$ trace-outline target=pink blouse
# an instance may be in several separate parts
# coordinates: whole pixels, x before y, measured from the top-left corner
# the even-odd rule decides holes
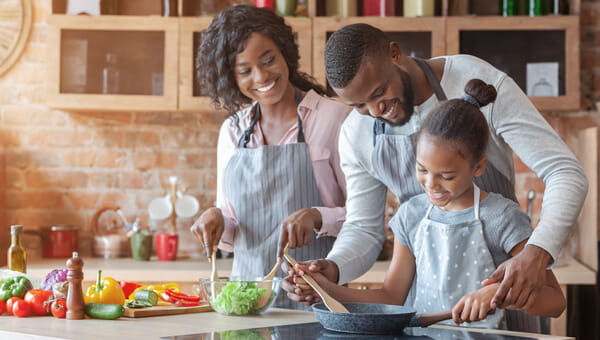
[[[322,216],[323,224],[317,236],[337,236],[344,221],[346,212],[345,207],[346,190],[345,179],[339,163],[338,140],[341,125],[350,111],[349,107],[340,102],[321,96],[312,90],[307,92],[298,107],[298,112],[301,119],[306,142],[309,149],[316,181],[324,206],[314,208],[318,209]],[[251,119],[250,108],[246,108],[238,113],[239,118],[239,129],[232,119],[227,119],[223,124],[220,130],[217,149],[217,199],[216,206],[221,209],[225,218],[225,229],[219,247],[227,251],[232,251],[234,238],[239,226],[234,208],[223,193],[222,180],[224,170],[237,147],[240,137],[250,124]],[[254,148],[265,145],[260,121],[258,121],[247,147]],[[297,142],[298,126],[294,125],[283,136],[278,145]]]

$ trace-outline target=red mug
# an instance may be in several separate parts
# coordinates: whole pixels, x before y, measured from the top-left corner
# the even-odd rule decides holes
[[[166,233],[162,234],[155,234],[155,248],[159,261],[172,261],[176,259],[177,252],[178,246],[178,234]]]

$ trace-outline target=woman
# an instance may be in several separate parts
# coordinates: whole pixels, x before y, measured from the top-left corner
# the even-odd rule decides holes
[[[282,18],[268,10],[239,4],[221,11],[202,35],[197,60],[198,78],[204,93],[211,97],[216,108],[226,109],[228,116],[220,131],[218,145],[217,205],[203,213],[191,228],[193,233],[204,244],[209,257],[217,244],[220,248],[230,251],[235,248],[232,275],[248,279],[262,277],[269,272],[281,255],[281,248],[289,243],[290,253],[299,260],[315,259],[326,256],[344,220],[345,182],[339,163],[337,140],[341,124],[349,112],[348,107],[324,96],[325,89],[315,83],[312,78],[298,70],[299,53],[292,31]],[[306,308],[282,296],[275,304],[281,307]]]

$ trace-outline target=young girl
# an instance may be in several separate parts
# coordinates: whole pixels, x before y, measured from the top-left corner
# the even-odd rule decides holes
[[[426,117],[417,136],[416,149],[416,175],[425,192],[404,203],[390,222],[390,226],[396,236],[392,261],[382,288],[378,290],[355,290],[335,285],[319,274],[314,276],[333,297],[345,302],[366,302],[412,305],[420,313],[434,313],[452,309],[453,321],[457,324],[476,321],[470,327],[505,328],[502,311],[498,310],[492,314],[491,300],[499,284],[482,287],[481,283],[501,263],[522,250],[532,230],[529,220],[516,203],[497,194],[481,191],[472,180],[484,172],[487,160],[484,155],[489,137],[489,130],[485,119],[479,108],[495,101],[496,89],[478,79],[473,79],[466,84],[464,97],[443,102]],[[552,272],[547,270],[546,285],[536,294],[535,303],[526,305],[524,311],[534,315],[558,317],[565,308],[565,299]]]

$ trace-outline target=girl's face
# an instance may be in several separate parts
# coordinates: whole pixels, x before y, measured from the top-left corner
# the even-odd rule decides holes
[[[473,205],[473,177],[483,174],[487,159],[483,158],[473,165],[471,160],[464,157],[457,149],[461,144],[453,143],[428,134],[424,132],[419,138],[416,150],[416,175],[417,179],[424,189],[431,204],[448,211],[457,211],[467,209]]]
[[[234,69],[237,86],[243,94],[254,101],[258,101],[262,105],[271,105],[279,102],[283,96],[286,89],[289,85],[289,70],[286,62],[282,54],[274,42],[266,36],[260,33],[254,32],[245,42],[245,49],[236,56]]]

